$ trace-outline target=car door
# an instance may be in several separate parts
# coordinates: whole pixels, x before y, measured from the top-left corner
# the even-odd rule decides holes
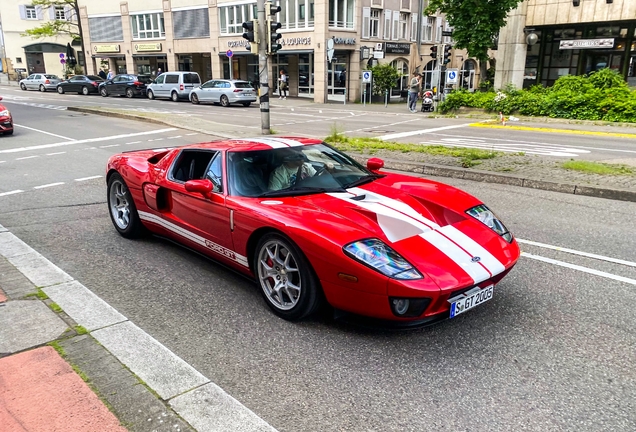
[[[79,92],[81,88],[81,84],[82,84],[85,77],[80,75],[79,75],[72,77],[69,82],[68,92]]]
[[[165,77],[163,74],[156,77],[155,81],[152,85],[152,91],[155,97],[165,97],[164,94],[164,83]]]
[[[130,77],[127,75],[117,75],[113,80],[113,94],[118,95],[124,95],[126,90],[127,84],[130,80]]]
[[[213,90],[216,83],[216,81],[212,80],[210,80],[203,84],[199,90],[197,92],[198,97],[201,102],[212,102]]]
[[[231,211],[226,207],[223,180],[223,152],[215,150],[204,150],[184,149],[177,157],[168,174],[168,178],[161,180],[158,185],[166,189],[169,195],[165,201],[169,207],[160,214],[166,219],[181,228],[172,230],[181,241],[185,240],[198,249],[207,253],[212,252],[220,258],[236,261],[233,246],[230,223]],[[190,180],[202,180],[207,179],[213,183],[214,187],[213,191],[206,196],[198,192],[190,192],[185,189],[185,183]]]
[[[33,89],[38,89],[40,84],[41,76],[40,74],[34,74],[32,79],[30,80],[28,85],[27,86],[28,88]]]

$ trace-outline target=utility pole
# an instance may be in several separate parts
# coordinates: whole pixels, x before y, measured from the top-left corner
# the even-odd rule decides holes
[[[265,0],[257,0],[258,34],[259,79],[260,85],[260,100],[261,122],[261,132],[264,136],[270,134],[270,121],[269,98],[269,87],[268,54],[268,42],[267,38],[268,33],[267,29],[268,21],[265,16],[269,11],[266,12],[265,4]]]

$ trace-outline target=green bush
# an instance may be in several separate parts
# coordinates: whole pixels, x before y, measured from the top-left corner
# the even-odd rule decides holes
[[[522,115],[585,120],[602,120],[616,122],[636,122],[636,91],[630,90],[623,78],[618,72],[608,69],[604,69],[585,76],[564,76],[558,79],[553,86],[548,88],[538,85],[525,90],[519,90],[509,85],[497,92],[492,91],[470,93],[464,90],[457,91],[449,94],[439,108],[442,113],[455,111],[462,107],[482,108],[489,112],[497,113],[502,112],[507,115],[515,113]]]

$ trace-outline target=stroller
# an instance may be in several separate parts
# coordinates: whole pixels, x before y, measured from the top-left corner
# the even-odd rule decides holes
[[[429,90],[428,90],[424,92],[422,99],[421,112],[432,112],[434,111],[433,100],[433,93]]]

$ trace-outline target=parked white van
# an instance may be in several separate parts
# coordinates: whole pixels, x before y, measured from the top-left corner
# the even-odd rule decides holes
[[[176,102],[181,99],[188,100],[192,89],[197,87],[202,83],[197,72],[165,72],[157,77],[147,88],[147,95],[149,99],[162,98],[166,98]]]

